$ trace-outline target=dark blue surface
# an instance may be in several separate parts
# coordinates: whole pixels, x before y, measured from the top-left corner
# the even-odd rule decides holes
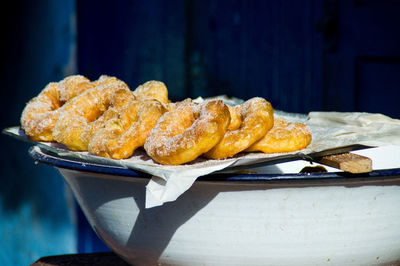
[[[336,38],[336,48],[323,53],[324,70],[323,89],[323,106],[325,110],[373,112],[386,114],[394,118],[400,118],[400,106],[398,102],[400,95],[400,36],[399,32],[400,22],[400,1],[392,1],[359,0],[355,1],[337,0],[325,0],[326,5],[324,11],[325,18],[330,16],[335,22],[335,32],[330,31],[331,39]]]
[[[76,252],[77,232],[72,213],[71,197],[62,180],[54,169],[41,165],[36,165],[29,156],[27,152],[30,145],[21,142],[1,134],[0,139],[1,151],[0,156],[1,180],[0,193],[0,265],[29,265],[41,257],[45,256]],[[39,93],[48,82],[59,80],[74,71],[74,44],[76,40],[74,33],[74,16],[75,0],[48,1],[38,0],[36,1],[13,1],[7,2],[7,7],[2,3],[0,20],[2,40],[0,44],[0,80],[1,84],[0,95],[0,128],[18,125],[21,113],[27,101]]]
[[[185,44],[184,37],[185,21],[184,0],[160,1],[156,0],[138,1],[127,0],[115,1],[100,1],[90,0],[88,1],[77,1],[78,66],[80,73],[92,79],[97,79],[101,74],[114,75],[123,80],[134,90],[137,86],[149,80],[161,80],[168,86],[170,98],[175,101],[187,97],[188,93],[184,86],[184,58]]]

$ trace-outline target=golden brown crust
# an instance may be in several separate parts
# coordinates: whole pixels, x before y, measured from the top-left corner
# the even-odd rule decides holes
[[[230,112],[231,120],[229,125],[228,130],[231,131],[235,130],[239,128],[242,122],[241,113],[241,106],[239,105],[235,106],[228,106]]]
[[[95,87],[95,83],[94,85],[90,80],[85,77],[81,75],[73,75],[65,78],[59,82],[59,100],[64,103],[75,97],[83,92],[88,89]]]
[[[73,75],[63,79],[63,80],[58,83],[54,82],[49,83],[42,91],[39,95],[28,102],[23,111],[21,117],[21,126],[27,136],[32,139],[38,141],[52,141],[53,139],[52,135],[53,129],[59,116],[58,109],[66,102],[80,94],[84,91],[93,87],[94,85],[86,78],[80,75]]]
[[[219,159],[231,157],[240,152],[246,149],[258,140],[262,138],[273,125],[273,110],[271,104],[263,98],[255,97],[242,104],[237,108],[231,109],[231,111],[240,110],[240,118],[241,122],[239,128],[237,125],[230,127],[234,130],[228,130],[220,142],[204,155],[205,157],[213,159]]]
[[[65,78],[58,83],[54,82],[48,84],[39,95],[28,102],[21,115],[21,126],[29,138],[38,141],[56,141],[65,145],[71,150],[80,151],[89,150],[90,153],[110,158],[121,159],[130,157],[137,148],[143,146],[150,157],[159,163],[173,165],[189,162],[204,154],[206,158],[219,159],[231,157],[240,152],[261,151],[267,153],[287,152],[302,149],[311,142],[311,131],[302,123],[290,123],[282,119],[275,119],[275,126],[272,105],[263,98],[255,97],[238,106],[227,106],[220,100],[206,101],[200,104],[195,103],[190,99],[172,104],[168,99],[168,90],[163,82],[151,80],[131,91],[126,83],[115,77],[103,75],[93,82],[80,75],[73,75]]]
[[[135,100],[142,101],[153,99],[159,99],[169,106],[161,106],[164,108],[174,108],[174,105],[169,104],[167,87],[161,82],[155,81],[151,81],[139,86],[134,92],[130,91],[128,86],[122,81],[116,78],[103,75],[98,80],[93,83],[97,86],[92,90],[86,92],[67,103],[60,111],[60,116],[54,128],[53,136],[56,141],[66,145],[70,150],[83,151],[88,150],[90,141],[98,131],[105,127],[107,121],[113,119],[117,119],[118,114],[130,103]],[[126,158],[127,154],[131,155],[136,147],[130,142],[126,140],[118,140],[124,142],[127,147],[123,148],[118,143],[114,142],[114,146],[110,143],[118,137],[108,134],[107,137],[111,138],[108,144],[103,144],[108,148],[92,145],[91,153],[113,158]],[[119,139],[128,138],[128,133],[119,132]],[[148,127],[152,129],[151,125],[156,123],[158,118],[154,121],[148,121]],[[143,122],[138,134],[145,135],[143,131]],[[142,110],[140,113],[145,113],[154,119],[156,118]],[[140,114],[138,120],[145,120]],[[116,110],[107,111],[111,107]],[[131,128],[129,132],[134,131]]]
[[[124,109],[122,111],[119,117],[107,121],[106,125],[96,133],[89,143],[89,152],[104,157],[118,159],[122,159],[130,157],[137,148],[143,146],[146,139],[157,122],[157,121],[167,110],[162,103],[155,100],[150,100],[146,101],[134,101]]]
[[[113,107],[109,107],[102,115],[98,117],[95,121],[87,123],[83,126],[83,130],[80,136],[80,139],[83,144],[81,146],[88,147],[90,141],[97,132],[105,126],[106,122],[114,118],[118,117],[119,113],[118,109]]]
[[[141,85],[136,88],[134,92],[133,92],[137,100],[153,100],[151,99],[157,100],[162,103],[167,103],[169,102],[168,95],[168,91],[166,86],[163,82],[159,81],[151,80],[153,81],[148,81]]]
[[[39,95],[28,102],[23,111],[21,117],[21,126],[27,136],[34,140],[39,141],[52,141],[52,130],[57,120],[58,116],[57,110],[60,106],[60,102],[58,100],[58,83],[49,83]]]
[[[101,75],[97,80],[92,83],[96,86],[109,86],[118,87],[129,88],[129,86],[123,81],[115,77],[106,75]]]
[[[294,151],[302,149],[306,147],[310,144],[312,137],[311,132],[307,126],[301,123],[292,123],[280,118],[276,118],[274,122],[274,126],[262,139],[255,143],[246,150],[247,152],[260,151],[267,153],[278,153]]]
[[[183,102],[178,105],[175,110],[166,113],[161,117],[145,142],[144,148],[149,156],[158,163],[172,165],[177,165],[192,161],[212,148],[224,136],[230,121],[230,116],[228,107],[220,100],[214,100],[197,105],[189,101]]]
[[[133,101],[135,100],[132,91],[127,88],[123,87],[116,90],[111,96],[110,105],[106,111],[94,121],[89,123],[84,129],[80,138],[81,138],[82,142],[87,146],[92,137],[96,134],[96,132],[103,128],[108,120],[118,117],[118,116],[122,109],[123,109]]]
[[[129,100],[135,99],[130,92],[129,87],[123,82],[114,77],[102,76],[98,80],[94,82],[97,86],[84,92],[66,103],[59,111],[59,117],[53,129],[53,139],[58,142],[66,145],[69,149],[77,151],[84,151],[88,149],[89,141],[96,131],[103,126],[103,122],[115,116],[119,109],[129,102],[124,101],[124,99]],[[114,102],[117,110],[105,112]],[[100,122],[95,121],[101,117]]]

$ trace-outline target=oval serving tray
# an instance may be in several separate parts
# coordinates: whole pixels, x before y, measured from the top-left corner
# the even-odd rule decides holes
[[[346,180],[347,183],[352,180],[358,182],[362,180],[374,181],[386,179],[400,179],[400,168],[376,170],[369,173],[359,174],[351,174],[344,172],[303,173],[260,173],[244,173],[244,171],[239,171],[236,173],[218,173],[218,172],[205,176],[200,177],[196,180],[203,181],[273,181],[296,181],[298,182],[302,180],[315,181],[328,180],[333,181]],[[150,179],[152,175],[117,166],[111,166],[72,160],[60,157],[48,151],[37,146],[32,146],[29,151],[30,155],[35,161],[56,167],[79,171],[122,176],[144,178]]]

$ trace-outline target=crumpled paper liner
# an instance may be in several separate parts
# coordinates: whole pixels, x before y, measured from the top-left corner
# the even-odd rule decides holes
[[[120,160],[109,159],[91,155],[86,152],[71,152],[62,145],[55,143],[34,143],[58,155],[59,157],[106,165],[119,166],[151,174],[153,177],[146,186],[146,208],[159,206],[166,202],[174,201],[192,185],[198,177],[203,176],[221,170],[225,171],[234,166],[249,166],[263,162],[267,163],[282,157],[300,159],[302,154],[309,154],[337,147],[355,144],[360,144],[372,146],[400,145],[400,120],[390,118],[381,114],[332,112],[311,112],[308,116],[299,114],[292,114],[279,111],[275,111],[275,117],[283,117],[290,121],[306,123],[311,129],[313,138],[311,144],[303,151],[281,154],[242,153],[232,158],[221,160],[210,160],[199,158],[192,162],[184,165],[172,166],[156,164],[143,150],[137,150],[130,159]],[[30,141],[18,127],[6,129],[6,134],[13,135],[23,140]]]
[[[361,144],[369,146],[382,146],[391,144],[400,145],[400,120],[391,118],[382,114],[355,112],[309,112],[309,120],[305,123],[313,129],[313,136],[317,141],[313,142],[311,146],[313,150],[323,150],[336,145],[337,146],[349,144]]]

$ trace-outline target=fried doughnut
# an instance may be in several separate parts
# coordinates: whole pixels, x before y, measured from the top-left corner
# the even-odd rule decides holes
[[[126,88],[120,88],[115,91],[112,95],[109,108],[98,118],[94,121],[89,123],[84,129],[80,137],[83,144],[84,142],[85,148],[89,143],[89,142],[96,132],[105,126],[105,123],[109,120],[118,117],[120,111],[124,108],[131,102],[135,100],[132,91]]]
[[[266,153],[278,153],[294,151],[302,149],[306,147],[310,144],[312,137],[311,132],[307,126],[301,123],[292,123],[285,120],[281,118],[276,118],[274,122],[274,126],[262,139],[255,143],[246,150],[247,152],[260,151]]]
[[[242,122],[240,109],[240,105],[236,105],[238,106],[228,106],[230,113],[231,118],[228,130],[231,131],[235,130],[239,128]]]
[[[128,85],[123,81],[115,77],[106,75],[101,75],[97,80],[92,83],[96,86],[106,86],[121,87],[128,88]]]
[[[137,100],[149,100],[153,99],[157,100],[162,103],[167,103],[169,102],[168,95],[168,91],[166,86],[163,82],[159,81],[156,81],[152,80],[154,81],[149,81],[137,87],[133,93]]]
[[[155,100],[149,100],[145,101],[136,101],[132,102],[125,108],[121,112],[118,118],[114,118],[108,121],[104,127],[98,131],[90,141],[88,149],[90,153],[109,158],[118,159],[122,159],[130,157],[137,148],[143,146],[147,137],[156,124],[158,119],[167,111],[167,108],[161,103]]]
[[[177,105],[176,109],[166,113],[159,119],[156,125],[151,132],[144,145],[144,148],[149,156],[155,161],[162,164],[177,165],[192,161],[209,150],[221,140],[225,133],[230,122],[230,116],[228,107],[220,100],[207,101],[199,105],[189,102],[184,102]]]
[[[36,141],[53,141],[52,132],[59,115],[58,109],[66,102],[71,99],[94,86],[88,79],[80,75],[74,75],[67,77],[58,83],[54,82],[49,83],[42,91],[39,95],[28,102],[23,111],[21,117],[21,126],[27,136]]]
[[[125,95],[129,95],[129,88],[124,82],[112,77],[103,77],[94,83],[99,85],[94,88],[87,90],[78,96],[67,102],[60,110],[60,114],[53,130],[53,138],[54,140],[67,146],[70,150],[82,151],[87,150],[89,141],[91,137],[102,124],[103,123],[95,123],[96,120],[105,113],[103,120],[109,119],[113,117],[117,114],[118,110],[105,112],[110,106],[112,102],[112,98],[114,94],[125,90],[126,92],[120,94]],[[124,102],[120,100],[114,100],[119,103]]]
[[[75,97],[83,92],[88,89],[95,87],[95,83],[94,85],[90,80],[85,77],[81,75],[73,75],[65,78],[61,81],[60,81],[58,86],[59,94],[59,100],[64,103]]]
[[[273,109],[270,103],[264,99],[259,97],[256,97],[249,100],[235,108],[231,108],[231,112],[239,111],[240,118],[237,119],[241,121],[239,128],[235,125],[230,127],[234,130],[228,130],[220,142],[204,155],[205,157],[213,159],[221,159],[231,157],[244,150],[263,137],[273,126]]]

